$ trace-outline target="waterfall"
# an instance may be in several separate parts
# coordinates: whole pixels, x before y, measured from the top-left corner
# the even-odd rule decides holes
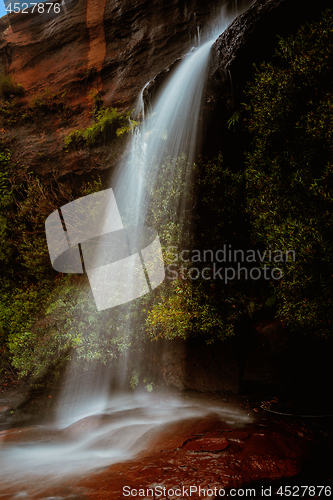
[[[223,6],[219,16],[206,31],[206,35],[200,37],[203,42],[199,47],[194,47],[186,54],[181,62],[165,81],[145,116],[142,124],[135,129],[131,144],[129,158],[122,162],[116,175],[112,180],[112,186],[115,192],[120,211],[127,214],[127,223],[132,224],[144,223],[149,202],[149,196],[145,190],[144,179],[150,178],[150,184],[154,187],[155,179],[166,156],[176,159],[183,155],[186,159],[186,164],[191,165],[197,158],[201,148],[201,122],[200,117],[204,96],[205,85],[211,47],[217,38],[242,10],[237,8],[230,12]],[[144,107],[142,94],[145,89],[142,90],[135,115],[143,111]],[[175,171],[169,171],[169,176],[173,176]]]
[[[189,195],[188,190],[191,173],[191,166],[200,152],[201,126],[200,116],[202,107],[211,46],[219,35],[245,7],[231,10],[224,5],[219,14],[201,36],[202,44],[198,47],[192,47],[165,80],[146,112],[143,100],[144,88],[139,97],[135,115],[142,114],[144,119],[135,129],[132,136],[128,155],[120,164],[110,183],[116,198],[117,205],[123,225],[131,228],[150,223],[149,214],[151,208],[162,201],[153,198],[163,184],[165,190],[178,188],[178,193],[159,225],[159,232],[167,231],[168,224],[176,225],[179,237],[187,234],[184,228],[182,215]],[[116,370],[110,371],[98,361],[75,374],[70,367],[65,388],[60,397],[58,419],[62,420],[77,414],[83,416],[108,405],[110,388],[112,384],[120,389],[128,386],[128,375],[129,365],[135,355],[132,348],[123,350]],[[128,317],[126,328],[122,328],[124,340],[128,345],[132,345],[139,325],[134,322],[132,313],[135,302],[112,310],[114,324],[124,321],[124,315]],[[81,291],[84,296],[83,300],[89,303],[92,299],[88,290]],[[128,308],[128,314],[123,314],[124,308]]]
[[[5,450],[2,459],[4,463],[1,474],[20,473],[60,474],[63,478],[64,468],[70,473],[78,470],[82,473],[91,468],[126,459],[138,449],[136,443],[150,430],[159,425],[186,417],[202,415],[211,410],[170,397],[166,398],[153,394],[117,395],[110,399],[110,387],[115,376],[119,388],[125,387],[129,361],[132,351],[125,348],[134,342],[136,325],[131,316],[135,302],[119,307],[128,309],[128,318],[125,337],[120,341],[125,345],[116,373],[97,361],[87,370],[82,370],[73,375],[73,370],[69,369],[65,386],[61,394],[56,426],[45,427],[47,433],[56,434],[60,444],[26,446],[23,450],[17,447]],[[218,20],[204,33],[200,33],[201,46],[190,50],[165,81],[153,103],[144,111],[143,98],[141,94],[136,112],[145,115],[142,123],[136,127],[132,135],[129,156],[120,164],[111,184],[124,228],[147,224],[149,220],[152,200],[161,180],[161,176],[165,170],[164,183],[178,182],[178,174],[185,180],[185,188],[174,207],[170,217],[178,218],[186,203],[186,186],[191,173],[191,166],[200,151],[201,114],[210,49],[217,37],[243,9],[236,9],[230,14],[223,8]],[[234,423],[249,420],[241,414],[214,408],[215,412]],[[88,288],[79,291],[76,300],[83,302],[93,309],[93,299]],[[116,332],[123,317],[116,307],[113,312],[113,325]],[[103,414],[103,426],[92,415]],[[72,329],[81,319],[79,314],[73,323]],[[97,314],[107,318],[107,313],[103,311]],[[183,170],[179,173],[177,169],[180,165]]]
[[[129,160],[120,170],[119,174],[114,183],[115,194],[120,207],[130,200],[130,207],[127,211],[127,219],[129,223],[134,224],[144,223],[149,202],[149,196],[145,190],[144,179],[150,178],[150,184],[154,186],[156,177],[166,155],[172,159],[176,159],[183,155],[189,165],[195,160],[199,151],[199,135],[200,127],[199,120],[208,63],[208,54],[215,38],[206,42],[196,50],[191,51],[165,83],[150,111],[148,116],[134,133]],[[172,170],[167,174],[172,177],[176,174]]]

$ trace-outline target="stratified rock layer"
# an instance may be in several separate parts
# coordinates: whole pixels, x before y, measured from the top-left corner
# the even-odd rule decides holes
[[[23,116],[30,101],[46,87],[55,94],[70,90],[67,99],[70,111],[68,120],[53,114],[32,123],[27,121],[15,125],[14,120],[0,120],[2,138],[14,152],[13,160],[21,163],[30,171],[49,179],[112,169],[126,152],[126,140],[118,140],[93,149],[81,148],[75,151],[65,151],[64,139],[71,131],[85,128],[93,123],[92,104],[89,94],[98,90],[106,107],[114,106],[122,110],[133,109],[142,89],[149,82],[198,43],[198,34],[220,10],[223,4],[227,11],[235,2],[224,0],[214,0],[208,4],[202,0],[178,0],[154,2],[150,0],[121,0],[66,0],[66,4],[72,6],[65,15],[43,17],[44,22],[36,22],[36,15],[20,13],[11,15],[10,23],[8,17],[0,19],[0,72],[7,72],[25,88],[25,95],[18,99]]]
[[[24,87],[27,91],[36,90],[46,86],[58,89],[79,84],[83,86],[94,81],[106,94],[106,104],[115,103],[120,100],[125,104],[132,105],[143,87],[148,81],[197,43],[197,34],[213,15],[215,9],[224,4],[223,0],[215,0],[209,4],[201,0],[180,0],[152,2],[151,0],[138,0],[134,2],[129,0],[79,0],[69,12],[56,17],[37,25],[30,14],[15,14],[15,29],[11,26],[7,17],[1,18],[0,69],[12,74]]]

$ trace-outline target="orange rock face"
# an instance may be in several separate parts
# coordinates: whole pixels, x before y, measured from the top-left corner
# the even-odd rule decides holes
[[[37,90],[46,86],[58,89],[79,84],[83,90],[87,83],[93,81],[107,93],[106,104],[111,104],[120,99],[129,105],[133,103],[142,87],[159,72],[183,54],[196,43],[197,29],[202,27],[211,15],[211,8],[222,2],[213,2],[209,10],[203,1],[195,0],[188,2],[175,1],[171,3],[164,1],[158,3],[150,1],[81,0],[72,2],[67,2],[68,6],[74,4],[72,8],[57,14],[45,14],[38,20],[38,14],[20,13],[1,18],[1,31],[0,54],[2,69],[12,74],[24,87],[28,91]]]

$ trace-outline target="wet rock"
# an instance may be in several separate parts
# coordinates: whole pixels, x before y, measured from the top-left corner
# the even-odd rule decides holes
[[[208,391],[212,391],[225,390],[234,392],[238,392],[240,378],[233,343],[228,341],[221,342],[217,342],[213,345],[208,345],[201,339],[191,339],[187,341],[180,339],[176,339],[171,342],[165,342],[165,348],[160,359],[157,362],[159,369],[162,373],[164,383],[169,386],[175,387],[181,390],[190,389],[203,392]]]
[[[13,380],[11,377],[2,375],[0,379],[0,430],[9,426],[16,422],[22,421],[32,417],[27,413],[24,415],[18,410],[25,402],[30,389],[28,384],[24,381]]]
[[[202,452],[218,452],[224,450],[229,444],[226,438],[212,437],[205,437],[191,440],[184,445],[183,444],[183,448],[189,451]]]
[[[318,19],[323,9],[330,6],[328,0],[320,0],[314,4],[309,0],[256,0],[250,8],[236,19],[218,39],[212,47],[212,55],[208,81],[208,98],[211,103],[220,101],[223,97],[228,99],[229,105],[232,105],[234,99],[244,87],[245,83],[250,77],[254,63],[258,64],[268,58],[270,60],[278,43],[278,36],[285,36],[296,31],[301,24]]]
[[[179,58],[170,65],[157,74],[154,78],[152,78],[144,88],[142,96],[145,108],[149,109],[150,104],[152,103],[158,91],[163,85],[170,73],[170,71],[175,70],[178,65],[182,60],[182,58]]]
[[[40,442],[46,442],[51,441],[56,432],[51,430],[47,431],[43,427],[39,426],[31,426],[33,427],[21,428],[15,428],[3,431],[0,431],[0,440],[1,446],[10,443],[29,443],[37,441]]]
[[[158,487],[171,489],[194,486],[208,489],[223,488],[228,492],[232,488],[257,487],[257,498],[262,485],[274,485],[326,484],[332,473],[328,461],[325,474],[321,477],[322,464],[327,462],[323,449],[330,450],[332,438],[329,422],[323,425],[323,437],[326,448],[318,448],[311,458],[316,440],[309,421],[305,422],[294,419],[281,419],[262,412],[256,413],[256,421],[251,413],[246,421],[239,419],[231,424],[220,412],[237,414],[243,406],[227,404],[216,398],[213,403],[209,395],[201,395],[198,401],[214,408],[213,412],[203,416],[186,418],[160,426],[152,432],[139,453],[128,460],[100,468],[83,472],[85,466],[84,451],[80,446],[80,467],[67,476],[49,473],[35,479],[33,471],[21,482],[9,474],[2,482],[0,489],[1,497],[11,499],[23,492],[31,500],[59,497],[65,499],[76,495],[80,498],[91,499],[124,498],[124,486],[137,490]],[[45,436],[36,434],[36,427],[6,431],[9,438],[6,446],[14,442],[25,442],[23,449],[28,445],[29,439],[34,442],[49,436],[49,428],[44,428]],[[105,415],[95,415],[73,424],[72,431],[91,431],[104,420]],[[101,454],[105,452],[102,439],[98,444]],[[190,497],[197,499],[204,497],[196,491]],[[164,500],[174,498],[166,493],[159,497]],[[89,444],[88,435],[83,433],[80,437]],[[68,440],[70,433],[62,436]],[[151,492],[146,498],[154,498]],[[120,424],[123,416],[118,414]],[[135,408],[132,417],[137,413]]]
[[[260,431],[256,427],[248,428],[244,431],[235,431],[215,422],[215,428],[209,430],[204,437],[195,439],[191,438],[185,445],[173,450],[165,446],[161,452],[156,453],[152,450],[138,461],[132,461],[126,464],[118,464],[103,472],[89,478],[80,485],[92,490],[97,487],[100,495],[112,492],[113,498],[121,498],[124,485],[134,489],[154,487],[158,485],[166,489],[187,488],[195,486],[208,489],[223,488],[227,490],[231,488],[238,488],[256,481],[264,481],[290,477],[299,473],[301,469],[300,463],[306,452],[305,442],[298,439],[291,434],[269,430]],[[236,442],[231,439],[232,434],[238,432],[243,439]],[[179,440],[184,437],[184,430],[178,429]],[[198,492],[193,491],[191,498],[201,498]],[[205,432],[202,424],[200,431]],[[161,498],[168,498],[167,494]]]
[[[5,17],[1,19],[0,59],[2,67],[12,74],[24,87],[27,91],[40,89],[46,86],[59,89],[74,85],[78,93],[93,83],[104,92],[107,103],[114,103],[118,100],[133,105],[140,91],[146,83],[170,65],[196,43],[197,34],[212,16],[212,11],[227,1],[215,0],[208,5],[204,0],[169,1],[163,0],[157,4],[147,0],[128,1],[124,0],[120,3],[114,0],[76,0],[66,14],[62,12],[57,16],[43,17],[43,22],[36,24],[34,15],[22,14],[15,15],[15,26]]]
[[[303,459],[307,456],[308,438],[304,435],[300,437],[296,427],[294,431],[284,429],[282,425],[278,430],[272,424],[263,428],[256,424],[248,424],[244,429],[235,429],[227,425],[219,418],[211,416],[205,419],[194,419],[171,424],[160,430],[137,457],[122,463],[118,463],[80,478],[74,475],[69,479],[55,478],[46,478],[38,487],[31,476],[26,482],[25,489],[31,500],[52,497],[68,498],[80,491],[84,498],[123,498],[123,487],[135,490],[159,487],[171,489],[194,486],[205,488],[222,488],[226,489],[237,488],[256,482],[290,478],[300,473]],[[9,482],[0,491],[13,495],[18,492],[16,485]],[[202,498],[195,490],[190,498]],[[166,494],[160,498],[173,498]],[[147,498],[154,498],[151,493]]]

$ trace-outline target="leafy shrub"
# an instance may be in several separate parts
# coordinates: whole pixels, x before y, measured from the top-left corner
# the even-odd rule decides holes
[[[22,172],[10,173],[10,153],[1,152],[0,157],[2,171],[0,177],[0,256],[3,266],[0,287],[0,344],[1,358],[0,367],[8,368],[9,362],[23,376],[29,374],[36,378],[44,376],[50,366],[59,367],[65,361],[70,346],[75,344],[77,337],[62,332],[61,328],[55,327],[55,320],[48,310],[52,302],[57,302],[60,293],[65,297],[68,289],[73,294],[74,288],[73,279],[67,276],[63,277],[52,269],[50,262],[45,235],[45,219],[55,209],[79,196],[101,189],[101,183],[99,179],[82,185],[81,189],[74,191],[70,184],[57,184],[46,186],[35,176]]]
[[[207,294],[201,284],[195,284],[190,280],[184,281],[180,279],[171,282],[170,286],[164,286],[159,294],[159,298],[150,310],[147,318],[146,325],[151,336],[155,338],[162,336],[171,339],[177,337],[185,338],[200,334],[209,335],[209,342],[213,341],[214,335],[220,338],[225,338],[233,333],[233,329],[228,317],[223,317],[217,307],[212,294]]]
[[[68,110],[67,98],[69,93],[68,90],[62,91],[64,92],[52,93],[47,87],[40,92],[32,98],[29,108],[30,108],[30,112],[36,115],[41,114],[47,114],[56,112],[59,113]]]
[[[331,335],[333,291],[332,287],[333,265],[333,142],[333,16],[328,11],[322,21],[303,27],[296,36],[281,41],[274,63],[265,63],[257,70],[247,90],[247,128],[253,140],[245,160],[245,173],[224,164],[222,157],[190,167],[184,158],[166,159],[159,169],[152,168],[144,180],[149,208],[144,222],[158,231],[167,265],[169,257],[168,246],[191,249],[217,249],[230,242],[235,248],[260,248],[295,249],[296,261],[278,262],[284,276],[278,283],[238,280],[228,283],[184,280],[180,273],[178,279],[165,281],[157,290],[131,303],[96,314],[90,290],[85,279],[77,276],[62,276],[51,271],[44,234],[44,222],[47,215],[66,200],[74,199],[80,194],[68,186],[44,186],[36,177],[27,176],[17,182],[10,174],[10,155],[4,151],[0,156],[1,169],[0,182],[0,254],[5,262],[0,301],[0,349],[4,367],[10,362],[20,374],[42,378],[52,366],[55,373],[70,356],[85,362],[96,361],[107,363],[116,360],[128,348],[138,352],[134,364],[128,367],[131,387],[137,386],[143,378],[136,364],[142,353],[142,343],[148,337],[185,338],[199,334],[208,342],[226,338],[233,334],[238,321],[270,306],[292,328],[325,336]],[[122,115],[115,109],[102,109],[96,113],[96,122],[86,130],[72,132],[65,140],[68,147],[92,146],[121,135],[131,128],[128,112]],[[80,187],[81,196],[102,188],[98,183]],[[239,119],[233,116],[230,127]],[[147,390],[153,389],[152,383],[147,383]]]
[[[101,312],[97,312],[87,278],[80,275],[63,275],[53,270],[49,259],[45,235],[45,219],[54,209],[80,196],[84,196],[102,189],[100,178],[84,183],[74,191],[70,184],[45,185],[35,176],[22,173],[12,177],[9,172],[2,184],[4,189],[12,192],[6,206],[5,222],[8,223],[8,236],[1,241],[1,245],[8,245],[7,263],[0,286],[0,369],[15,370],[19,377],[29,377],[30,381],[39,385],[56,384],[64,363],[71,359],[74,366],[84,365],[86,368],[91,362],[116,363],[124,351],[130,348],[136,351],[136,357],[128,370],[136,369],[145,341],[144,323],[146,311],[151,297],[149,293],[136,302]],[[146,383],[147,390],[152,390],[152,383]],[[134,339],[132,324],[136,325]],[[4,160],[9,164],[10,156]]]
[[[14,79],[9,74],[5,75],[1,74],[0,77],[0,94],[4,99],[8,99],[17,95],[23,94],[24,92],[23,86],[17,83],[16,83]]]
[[[303,26],[295,36],[281,41],[273,63],[264,63],[256,72],[246,92],[246,127],[253,141],[245,159],[245,172],[234,172],[220,157],[196,167],[196,196],[195,240],[189,241],[186,247],[219,249],[225,243],[231,243],[234,248],[295,250],[296,260],[273,262],[266,261],[261,264],[281,268],[284,276],[280,281],[254,281],[236,280],[227,284],[202,280],[186,281],[183,276],[159,288],[148,315],[146,326],[152,336],[174,337],[204,334],[209,342],[232,334],[237,322],[245,316],[249,318],[268,307],[292,329],[321,336],[332,335],[333,308],[333,133],[333,15],[329,10],[320,22]],[[185,269],[191,264],[177,263],[175,269],[182,264]],[[228,123],[232,127],[239,115]]]
[[[251,215],[253,237],[257,243],[281,249],[293,249],[296,253],[296,262],[280,263],[284,276],[274,290],[277,299],[278,315],[292,328],[324,336],[331,334],[333,289],[332,285],[333,265],[333,137],[332,133],[333,115],[333,14],[328,10],[321,21],[303,26],[296,35],[280,41],[274,63],[265,63],[258,69],[247,91],[248,111],[247,125],[252,137],[252,147],[246,157],[247,209]]]
[[[160,168],[150,204],[152,208],[148,224],[157,228],[162,242],[165,266],[170,267],[165,281],[156,291],[149,310],[146,325],[147,331],[152,338],[164,337],[170,339],[177,337],[186,338],[200,334],[209,344],[216,339],[222,340],[234,334],[235,325],[244,316],[248,317],[265,305],[261,296],[262,288],[268,284],[246,282],[242,279],[227,285],[221,280],[205,280],[200,272],[210,264],[206,262],[185,262],[179,259],[179,252],[184,249],[201,251],[209,249],[214,252],[226,243],[237,243],[237,249],[247,245],[249,241],[248,225],[244,215],[245,203],[245,180],[243,172],[233,172],[225,165],[220,154],[218,157],[207,162],[201,161],[191,169],[184,157],[166,161]],[[192,266],[199,270],[200,275],[199,279],[191,280],[188,276],[188,272]],[[254,289],[260,290],[255,296]],[[172,252],[168,249],[172,246]]]
[[[76,130],[70,133],[65,139],[65,146],[73,148],[84,147],[93,147],[99,144],[111,141],[117,137],[121,137],[135,126],[137,123],[129,119],[131,111],[124,113],[118,113],[117,108],[104,108],[97,112],[96,113],[95,122],[89,127],[83,130]]]

